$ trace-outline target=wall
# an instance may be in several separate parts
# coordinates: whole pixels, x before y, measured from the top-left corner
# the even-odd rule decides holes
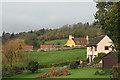
[[[48,48],[59,47],[63,47],[63,45],[40,45],[40,48]]]

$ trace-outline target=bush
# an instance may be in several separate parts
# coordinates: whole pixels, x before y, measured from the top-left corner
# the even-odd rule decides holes
[[[57,45],[60,45],[62,43],[58,42],[57,41]]]
[[[71,47],[66,45],[65,45],[64,47]]]
[[[29,62],[29,63],[27,67],[27,70],[29,70],[33,73],[35,73],[35,71],[38,71],[39,66],[38,62],[34,61],[33,61]]]
[[[77,69],[78,68],[78,64],[76,63],[71,63],[70,65],[70,69]]]
[[[89,63],[89,57],[88,57],[85,62]]]
[[[112,75],[112,69],[108,69],[104,70],[105,74],[108,75]]]
[[[93,63],[95,64],[99,63],[102,57],[106,55],[106,53],[98,53],[98,56],[93,59]]]
[[[96,70],[95,75],[112,75],[112,69],[108,69],[101,71],[102,72],[97,71]]]
[[[101,58],[107,54],[105,53],[98,53],[98,57]]]
[[[96,64],[100,62],[100,61],[99,57],[95,57],[93,60],[94,62],[92,63]]]
[[[113,78],[120,78],[120,64],[116,64],[118,65],[113,66],[112,73],[113,71]]]
[[[67,71],[69,70],[58,70],[53,68],[55,67],[52,67],[52,70],[48,73],[43,74],[35,78],[43,78],[52,77],[65,76],[69,75],[71,74]]]

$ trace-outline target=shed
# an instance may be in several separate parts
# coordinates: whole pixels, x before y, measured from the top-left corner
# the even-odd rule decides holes
[[[114,66],[112,65],[116,65],[118,62],[118,58],[116,53],[114,52],[109,52],[109,53],[102,57],[102,68],[103,70],[112,68]]]

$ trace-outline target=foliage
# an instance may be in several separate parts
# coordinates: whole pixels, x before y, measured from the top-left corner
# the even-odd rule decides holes
[[[33,61],[29,62],[29,63],[27,67],[27,70],[29,70],[33,73],[36,73],[34,72],[38,71],[39,66],[38,62],[34,61]]]
[[[96,75],[112,75],[112,69],[105,69],[107,70],[100,71],[96,71],[95,74]]]
[[[59,42],[57,42],[57,45],[61,45],[61,43]]]
[[[8,40],[4,45],[3,43],[2,50],[2,61],[4,66],[7,66],[8,63],[11,70],[13,67],[13,63],[15,65],[19,65],[20,62],[23,62],[25,55],[24,54],[24,50],[23,46],[25,45],[24,40],[19,39],[16,39],[12,40]]]
[[[101,29],[96,27],[96,24],[95,26],[91,25],[90,25],[87,23],[84,24],[80,23],[76,23],[78,24],[68,25],[64,25],[63,27],[56,29],[41,29],[37,31],[22,32],[17,34],[14,34],[14,38],[25,39],[25,43],[28,45],[34,45],[32,46],[36,47],[40,46],[36,44],[39,44],[36,42],[41,41],[39,42],[43,41],[41,40],[48,41],[48,42],[45,42],[45,46],[47,43],[47,45],[52,44],[50,45],[57,44],[57,42],[60,42],[61,45],[64,45],[66,42],[59,41],[62,39],[66,39],[67,41],[70,34],[77,38],[82,37],[86,37],[86,35],[87,35],[92,38],[98,35],[97,34],[97,33],[101,33]],[[7,33],[4,32],[2,36],[2,38],[3,40],[1,41],[6,42],[9,38],[10,40],[10,36],[13,34]],[[60,40],[58,41],[54,43],[51,42],[50,44],[49,41],[51,41],[51,40]]]
[[[114,65],[112,70],[113,74],[113,77],[116,78],[120,78],[120,64],[116,64],[118,65]]]
[[[75,63],[71,63],[70,65],[70,69],[77,69],[78,68],[78,64],[74,62]]]
[[[94,58],[93,62],[94,61],[93,63],[95,64],[99,63],[102,57],[106,55],[106,53],[98,53],[98,56]]]
[[[35,78],[43,78],[52,77],[65,76],[69,75],[71,74],[67,71],[69,70],[57,70],[53,68],[55,67],[52,67],[52,71],[51,69],[50,73],[46,73]]]
[[[116,2],[111,2],[107,1],[109,2],[98,2],[96,6],[98,8],[98,12],[97,10],[95,17],[96,21],[95,24],[99,24],[104,32],[109,35],[113,42],[114,46],[112,46],[113,50],[115,50],[119,55],[120,57],[120,1]],[[119,61],[120,63],[120,58]]]

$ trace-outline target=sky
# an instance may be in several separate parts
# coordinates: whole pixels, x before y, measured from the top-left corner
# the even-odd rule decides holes
[[[12,33],[13,32],[17,33],[20,32],[28,31],[33,30],[38,30],[42,28],[53,28],[51,29],[62,27],[64,25],[68,24],[72,25],[72,24],[80,22],[84,23],[89,22],[89,23],[93,23],[94,19],[94,15],[96,11],[97,11],[95,2],[3,2],[2,5],[2,31],[0,31],[0,33],[1,35],[3,31]]]

